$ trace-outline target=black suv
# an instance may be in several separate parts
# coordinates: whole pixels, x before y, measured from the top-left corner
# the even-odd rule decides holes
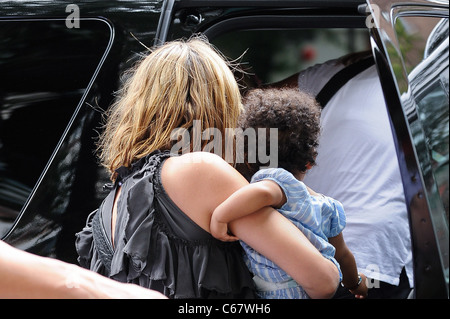
[[[344,1],[304,0],[226,0],[81,1],[71,4],[65,1],[2,1],[0,8],[0,238],[16,247],[40,255],[75,263],[74,234],[84,226],[87,215],[96,208],[106,194],[101,187],[109,181],[94,155],[95,143],[104,110],[110,105],[121,82],[120,76],[148,47],[201,32],[227,56],[251,67],[248,73],[258,75],[245,79],[248,86],[277,81],[314,63],[337,57],[352,52],[370,49],[375,59],[393,129],[409,213],[415,275],[414,298],[449,298],[448,170],[449,164],[449,44],[448,1],[348,0]]]

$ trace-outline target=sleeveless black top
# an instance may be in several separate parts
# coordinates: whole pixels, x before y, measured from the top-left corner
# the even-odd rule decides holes
[[[76,247],[79,256],[78,260],[81,266],[121,282],[135,283],[141,286],[159,291],[170,298],[255,298],[252,278],[243,260],[243,252],[239,242],[221,242],[199,226],[178,208],[168,196],[162,185],[160,175],[162,163],[171,155],[167,152],[156,151],[133,164],[131,168],[122,167],[117,170],[118,176],[114,187],[97,210],[89,215],[85,228],[77,234]],[[116,190],[120,184],[121,192],[117,205],[117,219],[113,246],[111,239],[111,216]]]

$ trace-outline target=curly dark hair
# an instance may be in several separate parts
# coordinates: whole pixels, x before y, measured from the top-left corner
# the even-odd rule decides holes
[[[269,88],[265,89],[254,89],[249,91],[244,98],[244,111],[239,120],[239,125],[242,130],[249,128],[278,128],[278,166],[294,173],[307,171],[307,166],[315,166],[315,159],[317,155],[318,140],[320,132],[320,119],[321,109],[314,97],[295,88]],[[257,158],[257,163],[248,163],[248,156],[245,164],[238,164],[236,168],[248,179],[262,166],[267,165],[267,163],[260,163]],[[248,155],[248,142],[244,142],[244,147]],[[270,149],[270,145],[266,145],[266,150]],[[269,144],[269,139],[266,137],[266,143]],[[267,135],[269,130],[265,130]]]

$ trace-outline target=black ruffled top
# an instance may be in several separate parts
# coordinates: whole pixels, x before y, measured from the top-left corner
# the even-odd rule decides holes
[[[97,210],[90,214],[84,229],[76,235],[76,248],[79,256],[78,260],[81,266],[121,282],[133,283],[159,291],[170,298],[255,298],[252,278],[243,260],[243,250],[238,242],[226,243],[216,239],[194,222],[178,208],[168,196],[162,185],[160,175],[162,164],[171,154],[157,151],[133,164],[131,168],[122,167],[117,171],[118,176],[114,187]],[[113,246],[111,239],[111,215],[117,186],[121,185],[121,193],[117,205],[118,212]]]

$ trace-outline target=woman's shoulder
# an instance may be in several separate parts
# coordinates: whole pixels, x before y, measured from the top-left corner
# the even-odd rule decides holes
[[[228,164],[223,158],[213,153],[209,152],[197,151],[199,152],[190,152],[180,155],[176,156],[172,156],[171,159],[181,164],[188,165],[198,164],[205,165],[219,165]]]
[[[179,208],[205,230],[209,231],[210,215],[215,208],[233,193],[240,188],[248,184],[244,177],[228,163],[219,156],[211,153],[201,152],[194,152],[178,156],[173,156],[166,160],[161,172],[162,182],[167,193]]]
[[[243,179],[243,178],[236,169],[222,158],[214,153],[204,152],[191,152],[178,156],[174,156],[167,160],[167,171],[170,171],[177,175],[178,178],[187,177],[196,177],[197,181],[199,179],[215,177],[222,177],[227,179],[234,178]]]

